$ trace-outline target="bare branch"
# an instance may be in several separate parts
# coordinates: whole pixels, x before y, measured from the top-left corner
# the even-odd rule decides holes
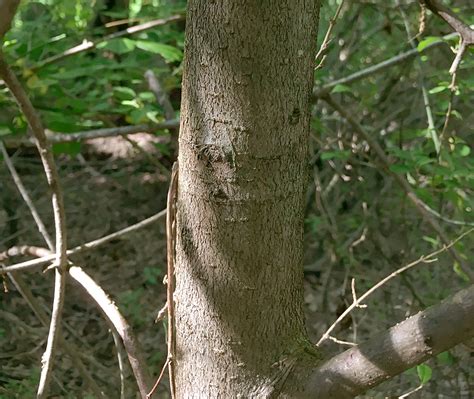
[[[366,307],[362,305],[363,301],[379,288],[395,277],[415,266],[421,263],[430,263],[436,260],[436,256],[450,248],[464,237],[474,231],[474,229],[470,229],[449,244],[425,256],[422,256],[418,259],[398,269],[381,280],[359,297],[356,296],[354,284],[355,280],[352,281],[353,302],[338,318],[327,330],[316,344],[318,346],[324,341],[329,338],[331,333],[338,324],[356,307]]]
[[[48,328],[48,316],[41,306],[39,301],[34,296],[26,283],[20,275],[15,273],[8,273],[8,276],[20,294],[26,302],[42,325]],[[68,342],[60,335],[59,339],[60,346],[65,353],[73,360],[75,366],[97,398],[106,397],[90,374],[88,369],[84,364],[78,354],[79,352],[72,343]],[[36,248],[33,252],[38,253],[50,252],[44,248],[30,247],[24,247],[24,252],[30,254],[27,249]]]
[[[146,124],[97,129],[72,133],[65,133],[55,132],[45,128],[46,136],[51,143],[83,141],[91,139],[112,137],[119,136],[132,135],[136,133],[148,133],[152,134],[158,130],[169,129],[174,129],[179,127],[179,120],[173,119],[155,124]],[[22,145],[29,145],[34,144],[34,140],[27,137],[19,137],[12,135],[5,135],[3,138],[7,147],[16,147]]]
[[[60,54],[55,55],[46,59],[31,67],[32,70],[36,70],[53,63],[73,55],[95,48],[98,44],[121,37],[137,33],[170,23],[185,20],[185,15],[174,15],[167,18],[154,20],[125,29],[106,36],[94,42],[86,39],[80,44],[67,50]]]
[[[163,218],[166,214],[166,208],[156,214],[133,225],[127,227],[111,234],[75,247],[72,249],[67,251],[67,256],[72,255],[99,247],[115,239],[118,239],[124,236],[147,226]],[[40,258],[27,261],[0,269],[0,275],[8,273],[27,269],[44,265],[51,262],[56,257],[53,255],[47,255]]]
[[[65,216],[62,192],[60,186],[54,159],[40,119],[25,91],[18,80],[4,60],[3,55],[0,50],[0,75],[4,80],[24,115],[36,140],[36,144],[41,158],[51,193],[53,211],[55,223],[56,245],[56,263],[54,296],[51,320],[46,349],[42,359],[42,369],[38,388],[37,397],[42,399],[46,396],[51,375],[54,356],[59,335],[62,309],[64,303],[67,259],[66,254],[67,246]]]
[[[390,169],[391,162],[385,152],[379,144],[357,121],[328,94],[323,99],[346,120],[357,133],[366,140],[371,148],[376,154],[386,172],[393,177],[406,194],[417,210],[439,236],[442,242],[447,246],[449,246],[450,241],[444,230],[433,216],[426,210],[427,205],[418,197],[413,189],[402,175],[392,172]],[[474,272],[468,266],[465,261],[456,250],[454,247],[449,247],[449,251],[452,256],[459,264],[464,273],[469,277],[470,281],[474,281]]]
[[[77,266],[72,266],[69,270],[70,275],[92,298],[103,312],[107,318],[113,325],[122,340],[140,392],[142,399],[145,399],[147,396],[150,378],[147,372],[146,364],[138,342],[132,331],[131,327],[122,315],[116,305],[107,295],[104,291],[83,269]]]
[[[163,109],[165,117],[167,121],[173,120],[175,117],[175,112],[167,94],[163,88],[160,82],[155,75],[152,70],[147,70],[144,75],[148,82],[148,86],[155,96],[157,102]]]
[[[330,92],[335,86],[344,84],[347,85],[367,77],[403,62],[411,58],[415,57],[424,52],[445,43],[444,41],[449,40],[458,36],[457,32],[442,37],[442,40],[431,43],[424,48],[421,52],[416,49],[412,49],[364,69],[342,78],[334,80],[325,84],[319,88],[315,88],[313,95],[314,100]]]
[[[467,47],[474,45],[474,30],[449,9],[435,0],[419,0],[421,4],[427,8],[450,25],[452,29],[460,35],[460,44],[455,58],[449,70],[450,74],[455,75]]]
[[[49,248],[49,249],[53,250],[54,246],[53,242],[45,226],[40,217],[38,212],[29,195],[25,187],[10,158],[2,141],[0,139],[0,150],[3,155],[5,164],[9,170],[13,180],[24,201],[29,209],[32,216],[37,226],[39,231],[43,237]]]
[[[124,355],[123,351],[124,352],[120,336],[114,328],[111,329],[111,330],[114,342],[117,352],[117,359],[119,367],[120,377],[120,399],[125,399],[125,373],[123,359]]]
[[[338,398],[339,399],[352,398],[416,365],[435,355],[444,351],[474,336],[474,284],[440,303],[403,321],[390,329],[371,338],[366,342],[335,356],[320,366],[313,369],[309,378],[304,385],[304,395],[300,397],[314,397],[320,399]]]
[[[10,29],[13,18],[16,12],[16,10],[19,4],[20,0],[0,0],[0,40],[2,39],[6,32]]]
[[[342,0],[337,8],[334,16],[330,19],[328,28],[326,34],[320,47],[315,57],[315,64],[317,64],[316,69],[322,68],[328,49],[330,41],[330,36],[338,18],[343,6],[344,6],[345,0]]]

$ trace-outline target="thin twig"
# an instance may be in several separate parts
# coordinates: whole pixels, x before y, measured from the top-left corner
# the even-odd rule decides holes
[[[137,33],[173,22],[181,21],[185,19],[185,15],[174,15],[167,18],[154,20],[144,23],[107,35],[100,39],[94,42],[86,39],[84,39],[82,43],[71,48],[63,52],[63,53],[52,56],[38,63],[29,69],[36,70],[42,68],[47,65],[51,64],[68,57],[94,48],[99,44],[111,40]]]
[[[420,72],[420,84],[422,92],[423,101],[425,109],[428,125],[428,129],[436,151],[436,154],[440,155],[441,146],[440,139],[439,139],[434,121],[433,114],[429,98],[428,91],[426,87],[423,68],[423,67],[418,57],[417,61],[417,65]],[[408,19],[403,9],[400,4],[399,0],[397,0],[396,3],[398,7],[403,20],[404,25],[407,36],[411,47],[415,50],[417,49],[417,45],[414,38],[412,37],[409,24]]]
[[[342,0],[337,8],[333,18],[330,19],[328,28],[326,34],[320,47],[315,57],[316,70],[321,69],[326,58],[329,45],[330,41],[330,37],[333,29],[335,25],[345,1],[346,0]],[[321,56],[323,58],[320,60]]]
[[[175,339],[175,324],[174,301],[175,273],[174,262],[175,262],[176,240],[176,219],[178,191],[178,181],[179,171],[178,162],[175,162],[173,165],[170,183],[167,200],[167,217],[166,221],[167,243],[167,297],[168,319],[168,363],[171,398],[174,399],[176,396],[175,367],[176,366],[175,349],[176,344]]]
[[[350,84],[401,63],[408,59],[415,57],[435,47],[445,44],[446,41],[459,36],[457,33],[452,33],[442,37],[440,41],[436,41],[426,46],[422,51],[418,51],[418,49],[412,49],[390,58],[381,62],[349,75],[329,82],[318,88],[314,88],[313,97],[315,99],[322,97],[331,91],[336,85],[346,85]]]
[[[48,316],[40,305],[38,301],[34,296],[26,283],[20,275],[16,273],[8,273],[8,276],[17,290],[26,302],[42,325],[48,328]],[[90,374],[88,370],[78,355],[78,350],[74,348],[73,344],[67,341],[60,335],[60,346],[64,351],[72,360],[82,376],[92,391],[98,398],[105,397],[104,394]]]
[[[391,175],[400,186],[418,211],[425,219],[439,236],[444,244],[448,245],[450,241],[446,233],[440,225],[426,209],[427,205],[418,197],[413,189],[403,176],[390,170],[391,163],[385,152],[379,144],[349,113],[328,94],[323,99],[346,120],[356,132],[360,134],[367,142],[371,148],[376,154],[386,172]],[[449,251],[452,256],[459,264],[464,273],[469,277],[470,281],[474,281],[474,272],[467,266],[465,261],[458,252],[452,246],[448,246]]]
[[[166,214],[166,208],[156,214],[135,224],[100,238],[75,247],[67,251],[68,256],[94,249],[103,245],[113,240],[118,239],[130,233],[141,229],[163,218]],[[55,255],[47,255],[40,258],[23,262],[0,269],[0,275],[5,273],[18,271],[40,266],[42,266],[54,260]]]
[[[0,139],[0,150],[3,155],[5,163],[9,171],[16,186],[28,208],[37,226],[39,231],[43,237],[48,246],[49,250],[54,250],[54,245],[52,240],[42,220],[25,187],[10,158],[2,141]]]
[[[421,263],[431,263],[437,261],[436,256],[452,247],[455,244],[466,236],[474,231],[474,228],[463,233],[453,241],[437,250],[425,256],[422,256],[418,259],[398,269],[381,280],[362,295],[354,298],[352,303],[337,319],[327,330],[316,344],[318,346],[329,337],[331,333],[334,329],[354,308],[363,306],[362,302],[375,291],[392,279],[405,271]]]
[[[155,383],[150,392],[147,394],[146,399],[150,399],[153,395],[158,387],[164,375],[164,373],[167,368],[170,359],[167,356],[167,358]]]
[[[52,131],[48,129],[45,130],[48,140],[52,143],[63,143],[80,141],[84,141],[92,139],[131,135],[138,133],[148,133],[152,134],[158,130],[173,129],[179,127],[179,120],[174,119],[162,122],[155,124],[145,124],[96,129],[87,131],[83,131],[72,133],[64,133]],[[26,136],[18,137],[12,134],[9,134],[2,137],[7,147],[10,147],[22,145],[30,145],[35,142]]]
[[[446,136],[447,131],[448,127],[451,117],[453,109],[454,96],[456,92],[457,89],[456,84],[456,80],[457,74],[453,72],[452,76],[450,86],[449,84],[450,93],[448,105],[443,126],[442,131],[440,135],[440,141],[443,142]]]
[[[46,349],[43,355],[40,379],[37,393],[37,397],[41,399],[46,396],[51,376],[55,352],[60,331],[60,325],[65,294],[67,258],[66,254],[67,246],[65,216],[63,198],[55,162],[40,119],[25,91],[16,77],[6,63],[0,49],[0,75],[4,80],[24,115],[36,140],[36,144],[43,164],[49,187],[51,191],[53,212],[55,224],[56,244],[56,260],[55,283],[52,314]]]

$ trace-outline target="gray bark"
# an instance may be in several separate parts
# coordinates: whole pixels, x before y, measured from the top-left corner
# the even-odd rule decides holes
[[[307,158],[309,123],[309,101],[312,85],[319,3],[313,0],[247,1],[227,0],[223,1],[193,0],[188,5],[180,138],[177,239],[176,284],[175,292],[177,341],[176,380],[178,398],[207,397],[245,397],[266,396],[280,389],[290,363],[284,360],[301,353],[307,346],[302,307],[302,255],[303,205],[307,174]]]

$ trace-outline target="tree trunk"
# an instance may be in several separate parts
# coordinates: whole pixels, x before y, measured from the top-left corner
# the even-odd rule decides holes
[[[312,359],[317,356],[306,338],[302,306],[303,205],[308,172],[309,101],[312,85],[319,2],[312,0],[279,0],[224,1],[192,0],[188,3],[180,140],[176,264],[176,397],[181,398],[203,397],[210,398],[264,397],[285,390],[282,386],[295,359],[305,355]]]

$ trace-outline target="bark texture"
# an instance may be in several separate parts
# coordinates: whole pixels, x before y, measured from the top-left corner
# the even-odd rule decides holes
[[[307,176],[307,159],[309,124],[309,100],[312,86],[319,0],[265,0],[237,1],[190,0],[188,4],[180,138],[178,205],[177,222],[176,301],[176,382],[178,398],[212,398],[265,397],[278,394],[295,359],[303,353],[313,356],[306,339],[302,307],[302,261],[303,205]]]

